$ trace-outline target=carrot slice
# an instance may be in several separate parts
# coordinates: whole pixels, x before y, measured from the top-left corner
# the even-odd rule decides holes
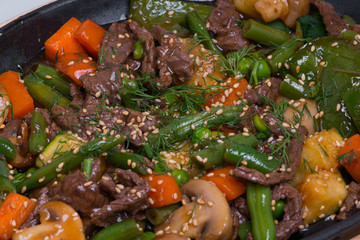
[[[56,62],[55,66],[58,70],[66,75],[74,81],[77,85],[81,86],[83,85],[81,81],[80,82],[80,77],[83,75],[95,72],[95,63],[87,54],[83,53],[68,53],[68,54],[61,56],[57,62]]]
[[[19,227],[23,224],[30,214],[34,209],[36,205],[33,201],[22,195],[15,193],[10,193],[0,207],[0,239],[7,240],[11,238],[13,234],[15,229],[19,229]]]
[[[14,117],[18,118],[22,118],[26,115],[30,113],[34,110],[34,103],[32,98],[28,92],[23,82],[22,82],[18,73],[14,71],[8,71],[0,75],[0,83],[6,90],[8,94],[10,101],[12,104],[12,108]]]
[[[356,182],[360,183],[360,135],[358,134],[353,135],[353,136],[346,140],[344,146],[340,148],[338,155],[338,159],[356,181]]]
[[[101,43],[102,40],[105,34],[105,30],[100,26],[93,21],[89,19],[87,19],[82,23],[78,29],[75,34],[75,36],[77,40],[87,51],[92,57],[97,58]]]
[[[52,61],[55,61],[61,56],[68,53],[73,53],[86,52],[79,42],[75,39],[75,34],[78,28],[80,27],[81,23],[80,21],[73,17],[67,22],[55,33],[45,42],[45,52],[48,59]]]
[[[169,205],[181,201],[181,193],[178,185],[173,177],[166,174],[160,175],[159,175],[153,174],[155,175],[151,175],[144,177],[149,183],[151,188],[151,189],[148,195],[148,199],[152,199],[150,201],[150,206],[155,208]]]
[[[218,169],[211,171],[204,175],[201,179],[209,181],[213,183],[223,192],[225,196],[228,201],[232,200],[238,197],[244,193],[245,191],[245,183],[237,180],[231,176],[229,174],[230,170],[234,169],[236,167],[232,166],[229,166],[224,168]]]
[[[239,98],[244,98],[244,93],[248,86],[248,82],[244,78],[240,79],[230,78],[225,82],[227,83],[229,88],[227,88],[210,98],[204,105],[209,107],[218,106],[221,104],[225,106],[228,105],[237,105],[239,100]]]

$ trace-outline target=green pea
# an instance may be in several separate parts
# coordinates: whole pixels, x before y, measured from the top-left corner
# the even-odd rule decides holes
[[[285,201],[281,199],[277,201],[276,202],[273,209],[272,214],[274,219],[277,219],[283,216],[284,213]]]
[[[134,49],[133,56],[135,60],[140,60],[143,56],[143,47],[141,42],[137,41],[134,45]]]
[[[165,97],[165,102],[167,106],[170,106],[177,102],[178,102],[179,98],[176,93],[172,92],[167,92],[162,95]]]
[[[181,186],[185,183],[189,181],[189,177],[188,173],[184,170],[183,170],[176,169],[171,172],[171,176],[173,176],[176,182],[179,186]]]
[[[260,80],[262,79],[269,78],[271,74],[271,70],[266,61],[262,59],[261,58],[258,62],[257,74],[257,78]]]
[[[237,66],[237,70],[241,72],[240,73],[244,75],[248,75],[251,71],[253,68],[255,63],[253,59],[246,57],[242,59],[242,60],[238,62]]]
[[[199,128],[195,130],[192,136],[192,139],[191,139],[193,143],[197,143],[208,138],[212,136],[212,133],[210,129],[203,127],[201,128]]]

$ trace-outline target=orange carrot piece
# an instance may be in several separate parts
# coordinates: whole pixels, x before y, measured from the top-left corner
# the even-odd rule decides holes
[[[75,39],[75,34],[78,28],[80,27],[81,23],[80,21],[73,17],[67,22],[55,33],[45,42],[45,52],[48,59],[52,61],[55,61],[61,56],[68,53],[73,53],[86,52],[79,42]]]
[[[18,229],[23,224],[30,214],[34,209],[36,205],[33,201],[22,195],[15,193],[10,193],[0,207],[0,240],[7,240],[11,238],[14,232],[14,229]]]
[[[223,192],[225,196],[228,201],[232,200],[238,197],[244,193],[245,191],[245,183],[237,180],[231,176],[229,174],[230,170],[234,169],[236,167],[232,166],[229,166],[224,168],[218,169],[211,171],[204,175],[201,179],[209,181],[213,183]]]
[[[21,80],[17,72],[13,71],[8,71],[0,75],[0,83],[6,90],[8,94],[12,106],[14,117],[18,118],[22,118],[26,115],[30,113],[34,110],[34,103],[32,98],[28,92],[24,84]],[[7,116],[11,116],[10,114]]]
[[[356,182],[360,183],[360,134],[356,134],[346,140],[344,146],[340,148],[338,155],[339,155],[338,159],[343,161],[341,162],[350,174],[356,181]]]
[[[93,21],[89,19],[87,19],[82,23],[78,29],[75,34],[75,36],[77,40],[87,51],[92,57],[97,58],[101,43],[102,40],[105,34],[105,30],[100,26]]]
[[[68,53],[68,54],[61,56],[57,62],[56,62],[55,66],[58,70],[66,75],[74,81],[77,85],[81,86],[83,85],[81,81],[80,82],[80,77],[83,75],[95,72],[95,63],[87,54],[83,53]]]
[[[181,193],[178,185],[173,177],[166,174],[160,175],[156,175],[156,173],[153,175],[145,176],[144,178],[149,182],[150,186],[153,190],[149,192],[148,197],[148,199],[152,199],[150,201],[150,206],[155,208],[165,206],[176,203],[180,201],[181,201]]]
[[[224,105],[224,106],[229,105],[236,105],[239,100],[239,98],[244,98],[244,94],[246,89],[247,89],[248,83],[244,78],[240,79],[230,78],[225,82],[227,82],[229,87],[218,93],[209,99],[208,100],[204,105],[210,107],[211,107],[220,103]]]

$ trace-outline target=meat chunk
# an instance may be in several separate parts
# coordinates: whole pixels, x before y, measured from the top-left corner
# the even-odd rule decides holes
[[[138,70],[137,64],[138,62],[133,60],[130,56],[134,49],[134,44],[138,41],[144,41],[144,51],[141,66],[141,70],[145,73],[154,73],[155,71],[156,60],[155,57],[155,45],[154,40],[151,33],[141,26],[136,22],[132,20],[130,20],[120,23],[115,22],[110,26],[109,31],[105,35],[101,45],[101,50],[99,53],[99,60],[100,68],[105,68],[108,66],[114,66],[131,65],[132,70]]]
[[[344,220],[348,217],[352,215],[356,212],[357,212],[360,206],[359,200],[360,198],[360,184],[354,183],[356,182],[351,182],[349,185],[349,190],[347,194],[346,198],[343,205],[342,206],[339,213],[336,218],[338,220]]]
[[[79,212],[81,216],[90,217],[92,210],[101,207],[109,202],[108,197],[101,191],[99,187],[95,182],[89,181],[87,177],[80,171],[75,172],[64,177],[63,181],[59,182],[52,190],[52,200],[58,201],[62,201],[70,205],[74,210]]]
[[[269,98],[270,99],[274,101],[279,95],[280,93],[280,85],[282,81],[280,78],[279,78],[272,77],[262,82],[262,85],[256,88],[247,90],[245,92],[245,99],[246,99],[252,103],[257,104],[261,102],[261,97]]]
[[[108,175],[104,175],[100,181],[99,185],[101,189],[112,197],[112,201],[98,209],[94,209],[91,218],[92,223],[98,226],[105,227],[128,218],[137,218],[137,220],[143,219],[145,218],[143,211],[148,208],[147,197],[148,193],[150,190],[150,186],[146,180],[144,180],[135,173],[130,170],[115,169],[115,178],[113,179]]]
[[[112,68],[107,68],[99,71],[94,74],[84,75],[80,78],[87,93],[89,93],[94,96],[99,96],[103,94],[113,103],[117,103],[115,102],[119,100],[115,97],[118,95],[118,91],[122,84],[122,80],[121,75],[122,75],[118,67],[110,67]]]
[[[239,27],[237,21],[239,21],[240,17],[239,13],[235,10],[235,6],[233,4],[231,0],[217,0],[217,7],[213,10],[209,16],[208,20],[207,20],[210,26],[210,30],[214,32],[217,36],[217,41],[219,46],[225,51],[238,50],[246,46],[250,45],[248,41],[242,37],[241,29]]]
[[[236,239],[238,231],[239,225],[249,220],[250,219],[250,215],[248,207],[246,201],[246,199],[242,197],[238,197],[231,202],[230,203],[231,212],[233,217],[233,221],[234,233],[233,239]]]
[[[189,56],[182,46],[180,40],[172,33],[158,25],[153,28],[152,33],[155,39],[159,42],[160,46],[156,47],[157,61],[157,67],[160,71],[159,73],[162,87],[169,87],[173,82],[173,81],[182,83],[186,81],[191,76],[192,72],[192,62]]]
[[[323,24],[324,22],[327,31],[330,36],[338,36],[341,32],[342,31],[347,28],[347,27],[344,20],[337,14],[333,5],[325,1],[311,0],[309,0],[310,4],[313,5],[318,8],[319,11],[323,19]]]
[[[276,226],[276,240],[284,240],[289,239],[291,235],[299,230],[299,226],[303,224],[302,213],[302,198],[300,193],[293,187],[289,184],[286,183],[275,186],[272,192],[272,196],[273,200],[277,201],[281,199],[286,199],[286,204],[284,208],[284,213],[283,218]]]

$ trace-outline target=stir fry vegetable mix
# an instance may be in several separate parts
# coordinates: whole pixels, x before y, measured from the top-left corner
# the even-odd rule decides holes
[[[341,19],[331,5],[323,1],[277,1],[259,0],[245,1],[217,0],[216,7],[174,0],[132,0],[128,20],[105,29],[89,19],[81,22],[73,17],[45,42],[46,61],[36,63],[23,75],[11,71],[0,74],[0,222],[0,239],[248,239],[287,239],[315,222],[326,218],[343,220],[357,211],[360,186],[354,182],[347,186],[340,170],[343,166],[357,183],[360,179],[359,159],[360,103],[359,27],[348,15]]]

